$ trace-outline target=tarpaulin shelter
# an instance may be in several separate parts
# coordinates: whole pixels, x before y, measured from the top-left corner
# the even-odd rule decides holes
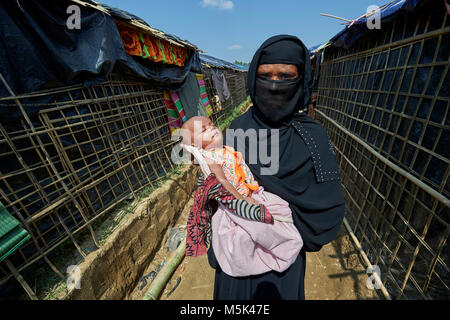
[[[32,265],[46,263],[61,279],[65,278],[47,256],[68,239],[83,258],[87,254],[78,243],[74,234],[87,230],[96,245],[101,246],[95,236],[92,223],[115,208],[118,203],[131,197],[136,197],[137,193],[163,179],[174,166],[170,158],[171,149],[176,142],[171,139],[167,105],[164,98],[164,92],[178,92],[184,88],[189,74],[198,77],[201,102],[215,93],[206,80],[202,85],[203,67],[200,61],[198,48],[187,41],[153,28],[140,18],[121,10],[92,1],[67,1],[0,1],[0,44],[4,49],[0,53],[0,200],[8,214],[17,220],[30,237],[28,241],[21,242],[0,265],[0,287],[13,276],[20,280],[18,273]],[[68,7],[74,5],[80,9],[80,29],[68,29]],[[237,106],[246,96],[239,94],[227,108]],[[22,284],[31,298],[35,297],[28,285]],[[217,118],[218,111],[212,106],[211,118]],[[238,77],[245,79],[245,72],[240,72]],[[239,88],[229,87],[232,92]]]
[[[370,260],[371,264],[379,266],[382,282],[391,297],[399,299],[449,299],[449,253],[447,241],[449,232],[449,200],[450,194],[449,173],[450,155],[449,72],[450,18],[444,1],[412,0],[398,0],[390,2],[380,10],[350,23],[323,46],[310,48],[312,53],[318,53],[321,60],[318,87],[319,94],[316,114],[327,130],[334,144],[342,176],[347,208],[346,218]],[[370,29],[366,23],[376,15],[380,18],[381,29]]]
[[[248,96],[247,83],[247,70],[241,67],[227,61],[201,53],[200,52],[199,57],[202,67],[202,72],[205,76],[206,90],[216,113],[212,117],[214,121],[220,121],[227,113],[231,106],[244,99]],[[216,82],[218,80],[223,83],[218,86]]]

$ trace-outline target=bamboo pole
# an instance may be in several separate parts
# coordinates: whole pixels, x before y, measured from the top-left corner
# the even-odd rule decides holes
[[[14,145],[7,134],[7,133],[3,126],[0,123],[0,133],[2,133],[13,151],[22,167],[27,171],[27,176],[38,191],[41,196],[47,203],[50,207],[55,208],[51,206],[51,201],[50,200],[32,172]],[[71,239],[78,251],[85,259],[86,255],[76,241],[68,227],[65,224],[59,213],[55,210],[55,215],[56,215],[61,225],[67,233]],[[57,273],[59,277],[62,274]],[[39,250],[40,252],[40,247],[37,247]]]
[[[361,145],[369,152],[377,158],[386,165],[398,173],[406,178],[414,184],[420,187],[424,191],[434,198],[439,201],[444,205],[448,207],[450,206],[450,200],[446,197],[418,179],[411,174],[383,156],[379,152],[375,150],[364,141],[353,134],[348,130],[329,117],[319,110],[314,110],[337,127],[343,132],[359,143]]]
[[[347,19],[336,16],[330,14],[320,13],[321,16],[324,16],[333,18],[341,20],[348,22],[352,22],[352,20]]]
[[[395,49],[398,47],[411,44],[411,43],[416,42],[423,40],[426,40],[442,35],[444,36],[450,33],[450,26],[444,28],[416,35],[412,37],[406,38],[393,42],[381,45],[377,47],[368,49],[363,51],[359,51],[343,56],[326,61],[322,62],[322,66],[336,63],[344,60],[348,60],[366,55],[371,53],[374,54],[385,50],[390,48]],[[443,62],[444,65],[447,62]]]
[[[10,259],[6,259],[5,262],[7,266],[16,279],[21,285],[28,295],[32,300],[38,300],[37,296],[25,280],[17,271],[13,265],[9,260]]]
[[[359,253],[360,253],[364,260],[368,268],[372,268],[372,265],[355,234],[353,232],[346,218],[344,217],[343,221],[344,225],[351,237],[357,248]],[[388,292],[377,273],[375,272],[374,271],[373,275],[377,284],[378,284],[384,296],[387,300],[392,300]]]
[[[95,93],[84,99],[42,104],[55,107],[42,109],[39,113],[39,120],[44,126],[37,125],[27,114],[21,122],[22,129],[8,134],[7,138],[0,138],[0,143],[19,144],[12,146],[12,150],[2,154],[3,156],[22,155],[29,151],[35,151],[41,162],[31,164],[24,156],[25,166],[21,169],[1,175],[1,181],[5,183],[5,200],[12,195],[17,196],[9,202],[11,208],[25,212],[23,219],[23,224],[37,230],[41,219],[48,216],[55,227],[59,224],[52,211],[71,200],[71,198],[91,189],[95,192],[102,183],[109,184],[110,189],[120,187],[122,181],[112,182],[106,180],[113,177],[124,169],[139,164],[147,179],[149,185],[162,179],[163,171],[160,167],[167,158],[167,153],[174,141],[170,141],[170,136],[165,128],[167,124],[165,109],[160,92],[140,82],[125,81],[120,77],[113,74],[109,78],[110,91],[104,86],[105,97],[98,97]],[[116,159],[109,151],[101,161],[96,160],[71,172],[62,162],[63,169],[58,171],[59,177],[52,175],[53,167],[60,165],[60,155],[53,151],[54,139],[73,138],[86,133],[86,129],[97,128],[101,130],[102,126],[112,130],[115,123],[120,124],[113,133],[115,139],[129,129],[133,136],[140,130],[144,132],[128,139],[122,148],[117,150],[121,168],[114,169]],[[15,266],[18,273],[33,264],[43,257],[61,279],[62,274],[53,265],[46,256],[63,242],[70,239],[69,233],[61,232],[58,227],[58,240],[50,245],[46,242],[46,233],[33,233],[40,245],[42,250],[31,257],[23,257],[25,262]],[[90,217],[86,223],[71,231],[73,235],[87,229],[125,197],[114,190],[112,194],[115,201],[111,203],[100,203],[101,208],[95,210],[95,216]],[[23,103],[20,99],[73,90],[86,90],[81,86],[72,86],[62,89],[42,91],[33,94],[8,96],[8,100],[0,97],[0,101],[15,101],[14,106],[23,112],[27,106],[39,105]],[[30,183],[37,189],[29,191],[29,186],[22,186],[17,189],[11,187],[6,179],[13,179],[20,174],[31,175]],[[53,201],[50,205],[29,213],[26,209],[45,199],[40,192],[44,190]],[[227,72],[227,77],[233,85],[232,90],[239,91],[239,86],[245,86],[245,76],[240,74],[230,77]],[[88,132],[89,143],[106,144],[104,137],[91,136]],[[224,111],[215,113],[220,115],[232,107],[231,100],[240,100],[238,92],[226,103]],[[80,114],[77,109],[75,115],[69,109],[85,105],[88,104],[89,112]],[[0,280],[0,285],[14,276],[10,272]],[[92,104],[104,107],[106,102],[110,107],[106,110],[93,108]],[[76,185],[71,185],[78,174],[83,182]],[[142,190],[145,186],[138,182],[135,192]],[[59,185],[64,182],[70,193],[64,193],[64,188]],[[91,171],[91,166],[99,165],[101,170]],[[64,145],[60,152],[66,152],[71,146]],[[129,178],[140,180],[140,176],[129,174]],[[126,120],[126,127],[122,128],[121,117]],[[32,120],[32,128],[28,130],[27,121]],[[83,153],[79,160],[85,161],[87,157]],[[126,153],[132,150],[128,162]],[[32,141],[23,145],[22,140]],[[90,205],[90,199],[86,199],[86,205]],[[47,122],[42,120],[48,113]],[[139,121],[128,122],[136,117]],[[36,200],[28,202],[29,196]],[[52,178],[51,183],[47,182],[48,177]],[[93,151],[97,157],[99,152]],[[80,127],[78,120],[83,122]],[[84,203],[79,203],[85,208]]]
[[[179,245],[178,247],[172,254],[169,258],[167,263],[160,271],[156,277],[151,284],[149,288],[141,300],[157,300],[161,292],[167,283],[167,282],[178,266],[184,257],[186,250],[186,239],[184,239]]]
[[[40,254],[53,271],[57,274],[57,275],[62,281],[65,277],[62,274],[44,253],[35,236],[32,232],[29,226],[19,211],[15,206],[11,206],[19,219],[22,223],[24,227],[28,232],[33,242]],[[0,194],[3,198],[7,199],[6,195],[0,187]]]
[[[81,206],[74,196],[69,190],[67,186],[61,177],[57,169],[53,163],[42,142],[38,134],[36,138],[45,156],[48,163],[52,169],[57,178],[61,180],[61,184],[68,195],[69,195],[75,206],[79,211],[84,221],[87,223],[89,221],[85,215]],[[37,132],[33,124],[29,118],[23,107],[18,99],[15,100],[32,132]],[[11,96],[15,96],[15,93],[14,93],[1,73],[0,74],[0,78],[3,83],[7,89]],[[93,239],[94,243],[98,248],[100,247],[96,239],[95,234],[93,230],[91,225],[87,225]]]

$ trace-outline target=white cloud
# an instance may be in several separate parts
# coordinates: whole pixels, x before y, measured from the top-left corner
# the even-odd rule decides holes
[[[240,45],[234,44],[236,45],[232,45],[227,48],[230,50],[238,50],[242,48],[242,46]]]
[[[210,6],[211,7],[216,7],[220,9],[221,10],[231,10],[234,6],[234,5],[233,1],[227,0],[202,0],[202,7],[206,7]]]

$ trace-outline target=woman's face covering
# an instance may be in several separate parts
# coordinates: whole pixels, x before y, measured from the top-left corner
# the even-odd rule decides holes
[[[257,70],[257,76],[263,78],[270,80],[289,80],[294,79],[298,77],[298,71],[296,65],[288,64],[260,64]]]
[[[298,69],[296,65],[284,64],[261,64],[257,70],[257,75],[255,83],[255,90],[256,102],[260,110],[269,121],[275,123],[285,118],[294,112],[297,105],[289,102],[298,91],[301,86],[302,80],[298,73]]]

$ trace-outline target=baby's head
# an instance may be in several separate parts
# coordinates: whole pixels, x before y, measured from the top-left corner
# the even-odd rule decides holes
[[[182,126],[180,134],[182,138],[182,143],[204,149],[204,150],[221,147],[223,143],[223,137],[222,133],[219,128],[217,128],[209,118],[201,116],[195,116],[188,119]]]

